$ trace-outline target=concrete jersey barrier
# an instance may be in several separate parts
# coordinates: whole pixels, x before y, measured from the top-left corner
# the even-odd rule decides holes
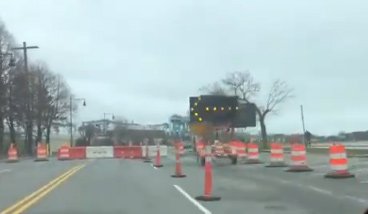
[[[157,146],[148,146],[148,152],[150,157],[155,157],[157,152]],[[162,145],[161,147],[160,145],[160,156],[167,156],[168,152],[168,149],[166,145]],[[142,150],[143,156],[144,158],[146,154],[146,147],[144,146],[142,146]]]

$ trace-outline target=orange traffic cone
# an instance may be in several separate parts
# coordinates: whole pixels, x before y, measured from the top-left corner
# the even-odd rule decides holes
[[[157,148],[156,157],[154,167],[163,167],[163,165],[161,163],[160,149],[160,145],[158,143]]]
[[[8,152],[8,158],[7,162],[10,163],[18,162],[19,161],[18,156],[18,154],[16,148],[15,148],[13,143],[11,144],[10,145]]]
[[[47,150],[45,144],[39,143],[37,145],[37,156],[35,160],[36,161],[48,161],[47,152]]]
[[[205,167],[204,168],[205,172],[204,187],[204,195],[196,197],[196,200],[205,201],[217,201],[221,199],[221,197],[215,196],[212,195],[212,172],[211,147],[212,146],[208,145],[206,147]]]
[[[69,146],[67,145],[63,145],[59,148],[58,152],[57,157],[58,160],[70,160],[69,150]]]
[[[270,160],[270,164],[265,167],[285,167],[287,166],[284,161],[284,155],[283,148],[282,144],[278,143],[271,143]]]
[[[356,176],[348,171],[348,160],[346,154],[345,146],[341,144],[333,144],[335,145],[331,145],[329,150],[330,156],[330,164],[332,171],[328,173],[323,177],[327,178],[351,178]]]
[[[145,157],[144,162],[149,163],[147,162],[152,162],[149,156],[149,150],[148,143],[146,143],[145,146]]]
[[[174,177],[179,178],[186,177],[186,175],[182,173],[182,165],[180,159],[180,152],[181,146],[179,142],[178,141],[175,145],[176,159],[175,174],[171,176]]]
[[[308,167],[307,163],[307,159],[306,154],[305,145],[296,143],[292,145],[291,150],[291,166],[285,171],[290,172],[302,172],[313,171],[312,169]]]

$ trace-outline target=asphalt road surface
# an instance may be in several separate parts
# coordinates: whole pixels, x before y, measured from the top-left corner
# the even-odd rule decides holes
[[[195,158],[188,154],[182,158],[183,168],[186,178],[171,178],[174,171],[174,157],[170,155],[163,159],[164,168],[155,168],[149,163],[144,163],[140,160],[108,159],[61,161],[51,159],[47,162],[35,162],[31,160],[26,160],[12,164],[0,163],[0,207],[1,213],[33,213],[37,214],[48,213],[90,213],[158,214],[173,213],[181,214],[240,213],[273,213],[300,214],[313,213],[317,214],[332,213],[351,214],[364,212],[368,207],[368,159],[360,158],[350,159],[351,172],[355,173],[356,178],[340,180],[327,179],[322,176],[329,171],[327,155],[309,155],[310,166],[316,171],[301,173],[290,173],[284,172],[285,168],[265,168],[264,164],[256,165],[231,165],[229,160],[214,160],[214,195],[221,196],[222,200],[215,202],[198,202],[192,198],[203,194],[203,170],[196,162]],[[267,160],[266,154],[261,158]]]

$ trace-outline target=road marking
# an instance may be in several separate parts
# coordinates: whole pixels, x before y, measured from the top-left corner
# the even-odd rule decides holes
[[[4,170],[0,170],[0,173],[10,172],[12,170],[8,169],[2,169]]]
[[[334,194],[330,191],[313,186],[309,185],[307,186],[308,188],[320,193],[328,195],[332,195]]]
[[[344,197],[352,200],[363,204],[366,205],[368,202],[368,200],[361,198],[349,195],[345,195]]]
[[[157,170],[158,168],[155,166],[153,165],[155,164],[151,164],[152,167]]]
[[[186,192],[179,186],[177,185],[172,185],[183,195],[191,202],[203,212],[203,213],[208,214],[212,214],[212,212],[210,211],[202,205],[197,201],[194,199]]]
[[[19,201],[13,205],[2,211],[1,214],[5,214],[12,213],[16,214],[21,213],[40,200],[47,194],[69,178],[70,177],[85,166],[85,164],[84,164],[73,167],[47,184],[29,195]]]

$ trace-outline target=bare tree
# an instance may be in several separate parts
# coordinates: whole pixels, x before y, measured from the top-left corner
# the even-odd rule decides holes
[[[8,77],[7,86],[6,85],[7,90],[6,95],[7,93],[7,100],[6,104],[5,117],[8,128],[9,128],[10,140],[11,143],[16,144],[16,134],[17,122],[21,116],[19,115],[23,113],[20,110],[19,101],[20,99],[16,96],[19,95],[16,91],[20,91],[15,88],[17,85],[17,81],[21,80],[20,75],[21,71],[23,68],[23,61],[20,57],[16,55],[15,60],[16,58],[15,66],[14,66],[9,73]]]
[[[0,21],[0,151],[3,151],[4,143],[4,124],[7,100],[7,88],[9,77],[9,72],[11,69],[9,63],[10,65],[10,58],[8,54],[10,54],[10,47],[13,43],[14,45],[14,40],[12,36],[6,29],[5,25]]]
[[[260,124],[261,128],[262,140],[263,147],[266,148],[267,146],[267,133],[265,120],[267,115],[271,112],[275,112],[277,107],[288,99],[292,97],[292,90],[285,81],[277,80],[274,81],[268,94],[267,95],[266,103],[264,106],[256,103],[256,110]],[[261,88],[260,83],[256,82],[248,70],[244,72],[236,72],[230,73],[221,81],[228,89],[231,93],[239,97],[239,99],[244,101],[250,103],[254,101],[253,99],[257,96]],[[206,87],[203,87],[201,92],[210,92],[210,94],[217,94],[214,92],[219,92],[214,89],[221,89],[220,91],[227,91],[217,82]],[[217,93],[219,95],[226,95],[226,93]]]
[[[267,133],[265,121],[266,117],[269,113],[277,111],[277,107],[281,104],[283,103],[293,96],[292,93],[293,89],[289,87],[285,81],[277,80],[275,81],[274,81],[268,94],[267,97],[265,106],[259,106],[257,105],[256,109],[258,116],[261,128],[261,131],[263,148],[267,148],[268,147],[267,142],[268,142],[267,137]]]
[[[226,78],[225,77],[222,81],[229,89],[229,90],[233,92],[235,96],[238,96],[240,100],[241,99],[247,101],[248,103],[250,99],[257,95],[260,90],[260,84],[254,80],[249,71],[244,71],[246,72],[237,72],[229,73]]]
[[[208,95],[227,95],[227,92],[225,88],[219,82],[215,82],[215,83],[210,84],[206,86],[200,88],[199,91]]]
[[[50,74],[46,86],[48,94],[47,99],[48,103],[47,104],[47,108],[45,113],[46,117],[45,116],[44,124],[46,131],[45,136],[47,145],[50,143],[51,128],[57,129],[61,126],[68,126],[67,122],[67,116],[69,112],[70,107],[69,98],[71,93],[69,88],[64,80],[60,75]]]
[[[91,145],[91,141],[98,131],[98,129],[94,124],[90,124],[84,125],[84,124],[78,128],[78,130],[83,140],[85,145]]]

